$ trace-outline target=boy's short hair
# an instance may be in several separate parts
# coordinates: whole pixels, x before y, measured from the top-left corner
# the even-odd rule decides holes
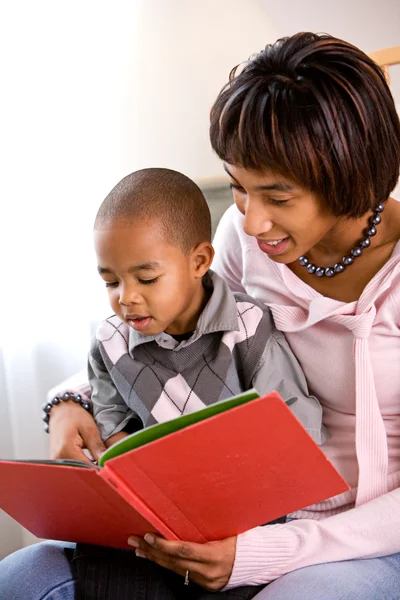
[[[211,242],[211,218],[209,209],[203,194],[200,189],[191,179],[176,171],[163,168],[149,168],[134,172],[124,178],[112,189],[99,208],[95,222],[95,229],[119,221],[126,222],[129,226],[138,221],[156,221],[166,242],[180,248],[185,254],[202,242]]]
[[[212,147],[223,161],[249,169],[273,171],[289,178],[317,194],[336,216],[360,217],[388,198],[395,186],[399,175],[400,149],[400,125],[394,102],[382,70],[362,51],[350,44],[325,34],[299,33],[293,36],[280,39],[249,60],[239,73],[237,66],[232,70],[229,81],[221,91],[211,111],[210,135]]]

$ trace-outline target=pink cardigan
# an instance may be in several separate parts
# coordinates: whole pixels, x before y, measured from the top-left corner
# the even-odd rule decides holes
[[[267,583],[290,571],[319,563],[380,556],[400,552],[400,241],[396,246],[391,258],[369,283],[357,302],[344,303],[323,296],[304,283],[285,266],[274,262],[258,248],[256,240],[243,233],[241,213],[232,205],[221,220],[214,242],[217,253],[212,268],[227,281],[233,291],[244,291],[270,306],[278,329],[284,332],[305,373],[311,393],[318,397],[323,407],[323,420],[331,435],[331,439],[321,447],[352,488],[350,491],[290,515],[297,520],[285,524],[257,528],[238,536],[234,568],[227,588]]]

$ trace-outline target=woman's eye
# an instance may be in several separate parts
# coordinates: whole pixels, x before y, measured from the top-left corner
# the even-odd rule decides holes
[[[118,287],[116,286],[118,286],[118,282],[105,282],[105,286],[108,288]]]
[[[150,285],[156,283],[158,281],[158,277],[155,278],[146,280],[142,279],[140,279],[138,280],[140,284],[146,285]]]

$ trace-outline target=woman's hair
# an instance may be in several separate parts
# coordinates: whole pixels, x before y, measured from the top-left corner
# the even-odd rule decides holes
[[[231,72],[229,81],[220,92],[211,111],[210,137],[212,146],[220,158],[228,163],[249,169],[273,171],[291,179],[319,195],[336,216],[360,217],[388,198],[399,177],[400,147],[400,124],[392,96],[382,71],[369,57],[353,45],[325,34],[299,33],[293,36],[280,39],[249,60],[240,71],[236,66]]]

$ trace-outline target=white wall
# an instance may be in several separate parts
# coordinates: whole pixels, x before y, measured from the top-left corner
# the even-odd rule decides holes
[[[332,2],[321,0],[307,0],[303,3],[290,0],[279,2],[272,0],[262,0],[262,4],[271,21],[281,35],[289,35],[301,30],[305,31],[324,32],[346,40],[359,47],[367,53],[380,49],[400,44],[400,2],[396,0],[336,0]],[[400,103],[400,68],[396,67],[393,71],[393,84],[396,97]]]
[[[344,38],[368,51],[400,43],[400,3],[396,0],[384,0],[378,3],[374,0],[337,0],[333,3],[319,0],[298,1],[252,0],[205,0],[196,3],[182,0],[147,0],[138,12],[132,34],[132,62],[129,97],[126,104],[125,157],[127,164],[139,167],[155,164],[180,169],[195,178],[216,175],[221,172],[219,163],[210,151],[207,137],[209,109],[232,67],[277,38],[300,30],[325,31]]]
[[[319,0],[307,0],[303,3],[290,0],[279,3],[269,0],[260,0],[272,22],[279,30],[279,34],[291,35],[297,31],[304,30],[329,33],[353,43],[368,52],[381,48],[400,44],[400,3],[396,0],[385,0],[379,1],[373,0],[335,0],[335,2],[327,2]]]
[[[176,168],[195,178],[208,177],[222,173],[219,161],[212,153],[208,141],[209,110],[218,92],[227,79],[231,68],[265,45],[266,40],[275,38],[277,32],[261,2],[240,0],[189,2],[182,0],[148,0],[142,6],[132,31],[132,60],[129,97],[126,106],[127,125],[124,137],[127,164],[143,167],[151,164]]]
[[[0,510],[0,561],[4,556],[21,547],[22,537],[22,532],[17,523],[8,517],[5,513]],[[0,401],[0,424],[6,425],[1,428],[0,441],[0,457],[14,457],[13,439],[11,433],[11,429],[9,426],[9,409],[6,403]],[[0,347],[0,398],[5,398],[7,393],[5,378],[4,374],[2,353]],[[4,481],[0,483],[4,486]]]

